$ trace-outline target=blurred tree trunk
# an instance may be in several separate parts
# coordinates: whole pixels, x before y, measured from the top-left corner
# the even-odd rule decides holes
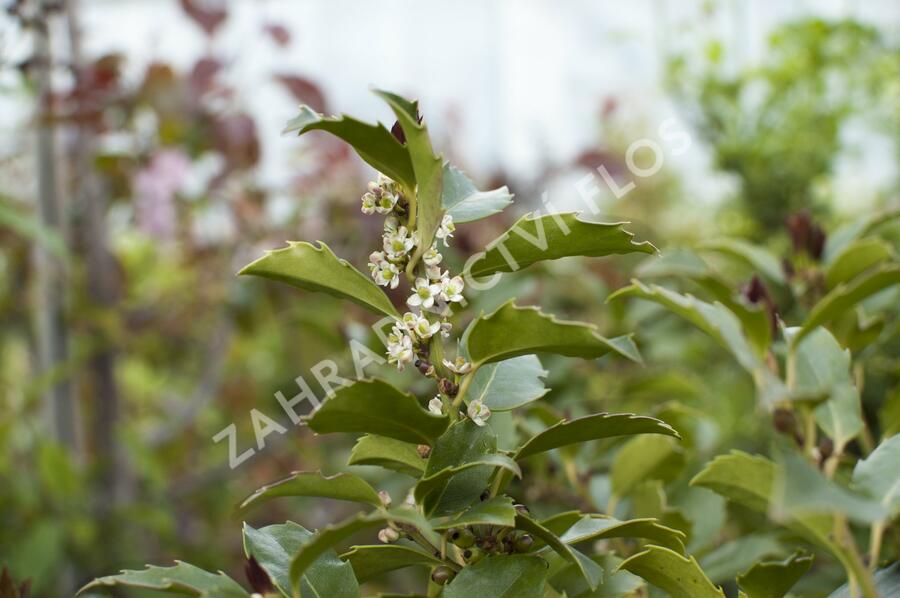
[[[73,135],[70,141],[71,188],[77,214],[75,233],[84,258],[88,298],[96,313],[105,314],[114,309],[118,301],[119,285],[117,265],[109,249],[105,218],[107,210],[106,187],[94,169],[93,160],[96,154],[96,133],[85,113],[95,107],[85,105],[84,99],[91,94],[84,79],[88,67],[82,54],[80,23],[78,19],[79,3],[75,0],[64,0],[63,7],[69,40],[69,59],[75,78],[78,101],[75,107]],[[87,378],[91,410],[89,434],[93,458],[94,488],[92,492],[94,513],[104,539],[105,563],[116,562],[119,532],[114,512],[123,495],[124,463],[117,439],[120,404],[115,375],[117,357],[115,348],[108,332],[92,323],[88,334],[96,343],[88,363]]]
[[[58,442],[69,449],[72,456],[76,458],[78,441],[76,416],[77,410],[69,381],[68,360],[68,339],[65,310],[66,273],[60,260],[49,251],[44,244],[36,243],[35,252],[39,307],[38,312],[39,346],[42,374],[49,382],[45,397],[52,433]],[[52,82],[53,58],[51,47],[51,10],[42,8],[43,17],[34,26],[34,60],[36,96],[36,112],[35,117],[39,215],[41,226],[50,233],[58,235],[61,240],[66,238],[63,222],[63,211],[59,195]]]

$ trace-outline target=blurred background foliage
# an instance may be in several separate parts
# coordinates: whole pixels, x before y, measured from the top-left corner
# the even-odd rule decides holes
[[[359,267],[381,233],[359,216],[358,201],[372,173],[345,147],[323,134],[295,143],[294,176],[282,189],[260,184],[261,138],[279,133],[262,129],[227,76],[228,61],[209,48],[185,67],[153,61],[136,75],[127,55],[88,55],[77,15],[64,3],[13,1],[7,17],[34,44],[30,59],[13,64],[0,54],[5,94],[29,97],[34,109],[28,125],[0,161],[0,560],[17,580],[31,579],[36,596],[63,595],[98,574],[181,558],[208,569],[242,567],[233,507],[251,490],[292,470],[341,468],[347,448],[342,439],[315,439],[302,427],[292,427],[235,471],[229,470],[226,444],[211,441],[217,432],[234,421],[241,450],[253,445],[248,411],[280,412],[274,393],[296,394],[295,380],[325,356],[335,360],[345,376],[352,372],[346,343],[353,337],[377,347],[365,315],[328,299],[233,276],[240,265],[288,239],[321,239]],[[765,280],[782,317],[793,323],[825,289],[819,264],[824,241],[851,218],[835,212],[834,172],[849,126],[867,126],[893,139],[893,179],[874,200],[879,209],[898,205],[900,144],[900,46],[889,31],[856,21],[810,18],[784,24],[770,35],[762,63],[735,69],[721,40],[710,39],[702,49],[672,54],[664,79],[694,139],[711,153],[714,169],[737,178],[735,189],[713,205],[694,204],[681,172],[667,164],[622,197],[603,195],[604,219],[631,219],[638,238],[651,240],[669,257],[724,234],[752,239],[783,260],[784,280]],[[720,497],[686,483],[710,457],[733,448],[765,452],[776,434],[768,420],[756,416],[753,386],[733,361],[701,333],[644,302],[603,302],[634,275],[655,275],[635,257],[590,262],[571,260],[549,264],[544,278],[510,277],[490,291],[471,298],[477,309],[491,309],[513,295],[563,316],[594,322],[611,335],[637,331],[646,366],[546,358],[552,409],[528,413],[536,423],[586,410],[632,411],[660,416],[680,429],[686,441],[678,446],[654,438],[630,450],[658,453],[666,466],[648,472],[626,509],[634,515],[658,516],[691,534],[689,548],[716,582],[745,567],[735,554],[786,555],[776,533],[750,512],[731,513]],[[621,111],[624,97],[597,99],[596,142],[573,158],[548,157],[543,168],[527,177],[498,170],[485,185],[508,184],[517,195],[517,214],[536,207],[545,189],[579,207],[573,181],[603,165],[622,186],[632,179],[624,159],[629,145],[655,128],[656,122]],[[529,478],[542,480],[524,499],[539,513],[589,503],[608,506],[611,463],[596,460],[608,452],[592,447],[576,455],[574,469],[551,457],[536,462]],[[900,350],[895,293],[884,298],[879,342],[858,356],[867,376],[862,401],[869,424],[885,433],[900,430]],[[311,528],[339,518],[341,504],[309,500],[270,508],[255,523],[279,522],[294,515]],[[295,100],[331,113],[323,82],[283,70],[272,74]],[[181,0],[185,16],[211,41],[229,17],[227,5]],[[516,212],[458,230],[459,256],[479,248],[512,223]],[[748,287],[755,271],[710,251],[702,254],[734,292]],[[826,562],[817,587],[801,588],[798,595],[821,596],[841,582],[841,570]],[[276,23],[261,28],[277,50],[298,34]],[[576,476],[591,490],[588,496],[569,496],[555,480]],[[887,218],[877,235],[896,252],[900,228]],[[847,321],[847,346],[873,322]],[[735,526],[754,532],[735,548]],[[73,408],[58,418],[60,403]]]

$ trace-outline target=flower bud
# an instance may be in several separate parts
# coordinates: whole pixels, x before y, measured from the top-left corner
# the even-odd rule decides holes
[[[434,583],[443,586],[453,579],[455,575],[452,569],[442,565],[437,567],[432,571],[431,578]]]
[[[467,528],[452,528],[448,531],[447,536],[451,543],[461,548],[468,548],[474,545],[475,541],[475,535]]]
[[[389,544],[397,541],[400,537],[399,532],[391,528],[382,528],[378,533],[378,540],[386,544]]]
[[[390,494],[386,491],[382,490],[377,493],[383,505],[387,507],[391,504],[392,500]]]
[[[521,553],[530,551],[534,544],[534,540],[529,534],[524,534],[517,538],[514,543],[514,547],[516,551]]]

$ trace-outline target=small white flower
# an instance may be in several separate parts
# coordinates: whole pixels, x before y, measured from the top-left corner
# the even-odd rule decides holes
[[[375,272],[379,269],[382,262],[386,261],[384,252],[374,251],[369,256],[368,266],[374,278]]]
[[[471,371],[472,364],[466,361],[462,356],[458,356],[453,363],[445,358],[442,362],[445,367],[456,374],[463,375]]]
[[[365,214],[370,215],[375,213],[377,203],[377,199],[373,193],[367,191],[362,197],[362,202],[361,211]]]
[[[411,330],[419,338],[425,340],[431,337],[440,331],[440,323],[438,322],[431,323],[426,317],[419,316]]]
[[[406,364],[411,363],[414,359],[413,339],[409,335],[407,331],[399,321],[393,328],[391,333],[388,337],[387,354],[389,363],[396,364],[399,370],[402,370]]]
[[[395,542],[399,539],[399,533],[395,530],[391,528],[383,528],[378,532],[377,536],[379,540],[384,543],[389,544]]]
[[[442,272],[439,266],[426,266],[426,274],[429,280],[436,281],[440,281],[444,278],[450,276],[446,270]]]
[[[412,507],[416,505],[415,497],[413,488],[410,488],[404,501],[404,505]]]
[[[384,249],[390,259],[394,260],[398,260],[403,258],[411,251],[415,244],[415,236],[409,234],[408,229],[404,226],[399,226],[395,232],[388,231],[384,236],[383,243]]]
[[[443,256],[438,251],[437,247],[434,243],[431,248],[425,252],[422,258],[427,266],[436,266],[442,262]]]
[[[464,282],[462,276],[457,276],[450,279],[446,278],[441,281],[441,298],[446,301],[451,302],[460,302],[464,300],[462,293],[464,289]]]
[[[413,294],[407,300],[407,304],[412,307],[416,307],[420,306],[426,309],[431,308],[435,302],[435,297],[439,295],[442,289],[440,284],[429,283],[429,281],[423,278],[416,278]]]
[[[448,338],[452,329],[452,324],[446,321],[441,323],[440,327],[441,329],[440,333],[443,338]]]
[[[382,286],[390,286],[390,288],[397,288],[400,280],[400,269],[394,264],[386,260],[379,263],[372,273],[376,283]]]
[[[379,498],[384,506],[389,506],[392,501],[390,494],[384,490],[380,490],[378,493]]]
[[[455,230],[455,226],[451,215],[445,214],[435,236],[439,239],[443,240],[446,248],[448,245],[448,239],[452,237],[452,234]]]
[[[470,403],[467,410],[467,415],[477,426],[482,427],[485,425],[491,414],[490,409],[486,406],[485,406],[481,400],[475,400]]]
[[[437,396],[431,400],[428,405],[428,410],[432,413],[436,415],[443,415],[443,402],[439,396]]]
[[[398,217],[394,215],[390,215],[385,219],[384,226],[384,231],[391,233],[395,233],[398,229],[400,225],[400,221]]]

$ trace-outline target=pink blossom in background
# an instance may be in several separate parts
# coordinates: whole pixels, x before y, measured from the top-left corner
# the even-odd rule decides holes
[[[135,211],[138,227],[147,234],[158,239],[172,239],[176,234],[177,214],[174,196],[184,183],[189,173],[191,163],[189,157],[182,151],[171,149],[165,149],[158,152],[145,167],[137,172],[132,181],[135,200]]]

